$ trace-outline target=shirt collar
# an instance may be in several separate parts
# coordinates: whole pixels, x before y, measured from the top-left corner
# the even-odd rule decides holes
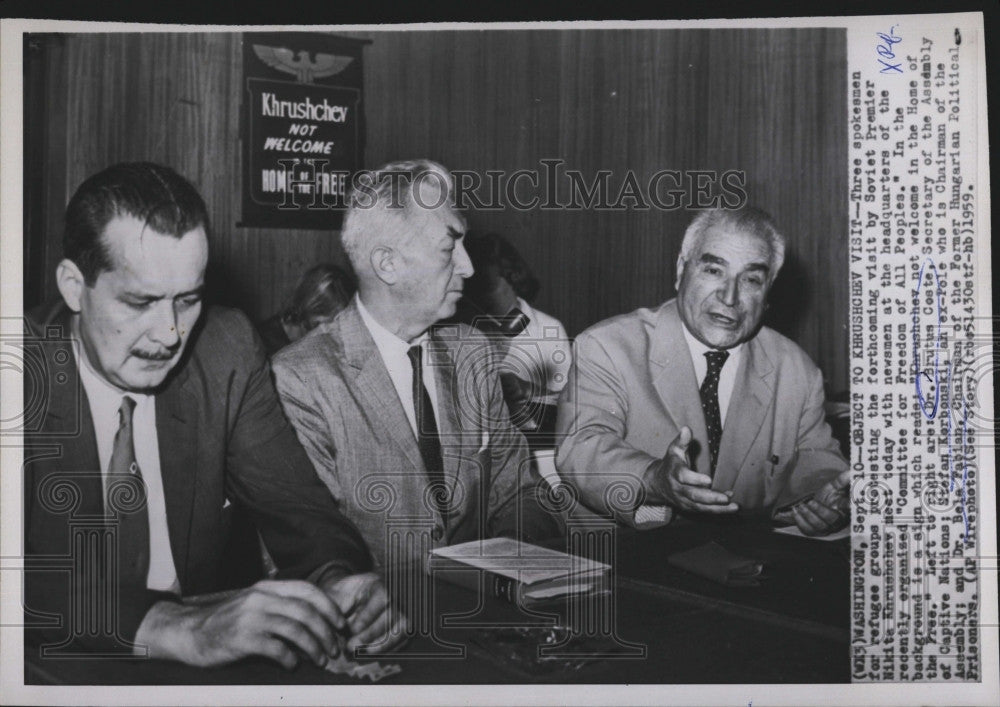
[[[706,345],[696,338],[688,329],[682,319],[682,330],[693,360],[704,360],[704,354],[710,351],[719,350]],[[728,360],[732,359],[735,360],[740,354],[745,342],[739,344],[726,350],[729,355]]]
[[[371,335],[379,351],[382,356],[405,357],[412,346],[422,344],[428,339],[428,332],[424,333],[411,343],[403,340],[380,324],[365,307],[358,294],[356,292],[355,300],[361,319]]]

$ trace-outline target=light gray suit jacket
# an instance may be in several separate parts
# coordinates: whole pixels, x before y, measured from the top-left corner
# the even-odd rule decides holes
[[[556,534],[558,528],[533,500],[538,476],[532,467],[524,437],[512,426],[503,400],[495,354],[487,339],[466,325],[443,327],[433,333],[426,347],[427,360],[436,366],[437,404],[448,507],[443,517],[435,503],[416,439],[374,340],[353,302],[335,318],[283,350],[272,361],[281,402],[318,473],[346,514],[361,530],[379,564],[424,558],[430,548],[496,535],[515,535],[520,525],[523,539],[538,539]]]
[[[641,309],[600,322],[578,336],[573,371],[560,399],[556,434],[561,439],[556,462],[559,473],[578,488],[585,503],[600,513],[612,512],[620,522],[634,524],[634,509],[641,504],[640,482],[646,469],[660,461],[684,424],[693,430],[692,462],[697,471],[710,476],[706,427],[694,370],[675,299],[655,309]],[[795,343],[765,326],[745,346],[727,413],[712,489],[731,490],[743,513],[770,514],[778,507],[815,491],[848,467],[824,418],[824,396],[821,372]]]

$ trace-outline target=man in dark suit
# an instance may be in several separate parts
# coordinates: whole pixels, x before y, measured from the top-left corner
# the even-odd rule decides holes
[[[351,635],[347,647],[375,643],[387,649],[403,631],[392,622],[382,581],[370,571],[371,558],[355,527],[338,511],[282,413],[259,340],[246,317],[236,310],[212,307],[202,312],[202,289],[208,257],[208,212],[195,189],[172,170],[148,162],[115,165],[85,180],[67,206],[64,254],[56,273],[62,300],[28,316],[26,342],[42,353],[44,376],[26,375],[26,409],[44,405],[36,430],[25,435],[24,500],[26,641],[44,656],[139,654],[208,666],[252,655],[268,656],[291,668],[302,654],[321,665],[338,652],[338,631]],[[248,512],[280,570],[276,578],[234,591],[210,594],[226,587],[222,568],[234,506]],[[56,558],[69,558],[70,573],[50,571]],[[44,631],[30,627],[54,619]]]
[[[847,522],[849,469],[824,419],[823,375],[797,345],[761,324],[770,287],[784,260],[784,240],[768,214],[750,207],[738,211],[716,210],[702,212],[686,231],[677,263],[677,298],[652,309],[642,309],[598,323],[578,336],[575,364],[560,401],[556,433],[561,437],[556,464],[560,474],[578,487],[585,502],[600,511],[611,505],[618,521],[643,528],[664,524],[677,512],[766,515],[795,524],[803,534],[822,535],[844,526]]]

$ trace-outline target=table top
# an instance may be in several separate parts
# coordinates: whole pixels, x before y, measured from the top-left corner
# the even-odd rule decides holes
[[[379,684],[475,684],[535,682],[697,684],[848,682],[849,678],[849,541],[824,542],[775,534],[766,526],[741,523],[706,523],[680,519],[652,532],[616,528],[614,590],[606,600],[611,610],[595,620],[582,614],[579,603],[560,600],[528,611],[494,598],[482,601],[475,591],[438,581],[433,584],[433,629],[414,636],[401,650],[380,660],[401,665],[402,671]],[[246,660],[224,668],[200,669],[157,660],[48,660],[26,653],[25,681],[29,683],[96,684],[358,684],[355,678],[325,672],[308,663],[290,671],[263,659]],[[764,561],[765,569],[760,587],[729,587],[689,574],[666,563],[667,556],[712,540],[741,555]],[[530,640],[508,645],[504,641],[513,629],[499,627],[533,624],[571,625],[582,642],[563,649],[563,660],[546,663],[513,660],[509,654],[537,650]]]
[[[791,536],[778,533],[767,523],[693,520],[680,518],[668,526],[650,531],[618,530],[616,565],[622,574],[633,579],[733,604],[737,608],[756,609],[789,619],[798,619],[840,629],[840,633],[846,642],[850,621],[850,566],[850,543],[848,538],[832,541]],[[759,587],[729,587],[696,576],[672,566],[665,561],[667,556],[701,545],[712,540],[736,554],[764,562],[764,570]]]

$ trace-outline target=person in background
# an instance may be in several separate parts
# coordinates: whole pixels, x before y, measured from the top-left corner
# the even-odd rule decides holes
[[[260,324],[259,329],[268,356],[272,356],[285,346],[299,339],[320,324],[332,319],[348,304],[355,290],[355,284],[351,275],[335,265],[328,263],[321,263],[306,270],[302,275],[286,307]]]
[[[57,266],[56,279],[61,298],[27,315],[25,339],[44,359],[44,374],[25,377],[25,400],[46,402],[36,428],[25,432],[26,448],[53,448],[59,453],[35,455],[24,464],[25,603],[27,651],[76,651],[74,655],[121,655],[123,651],[202,666],[220,665],[251,656],[266,656],[291,669],[303,655],[322,666],[339,651],[338,633],[348,635],[347,648],[376,643],[385,650],[403,638],[407,620],[391,612],[385,589],[357,528],[342,514],[319,479],[280,407],[260,341],[247,318],[237,310],[201,304],[209,249],[209,220],[204,201],[192,185],[170,168],[150,163],[123,163],[85,179],[66,207],[63,260]],[[235,507],[247,511],[281,570],[276,579],[232,589],[222,571]],[[72,572],[52,571],[51,558],[71,558]],[[58,616],[59,622],[37,625],[38,615]]]
[[[561,322],[531,305],[539,289],[539,282],[517,250],[503,236],[493,233],[469,232],[464,242],[476,272],[468,280],[457,318],[479,328],[497,344],[503,355],[501,378],[506,401],[513,420],[523,432],[552,431],[555,421],[555,405],[566,382],[572,361],[571,343]]]
[[[737,211],[718,209],[700,212],[685,233],[676,267],[677,296],[654,309],[641,309],[600,322],[578,336],[574,369],[559,404],[557,469],[563,479],[577,486],[585,503],[602,513],[617,483],[633,484],[632,505],[612,509],[619,522],[649,528],[669,522],[675,513],[759,515],[794,524],[805,535],[824,535],[847,525],[849,468],[825,420],[822,373],[796,344],[762,324],[768,293],[784,261],[785,241],[766,212],[749,207]]]

